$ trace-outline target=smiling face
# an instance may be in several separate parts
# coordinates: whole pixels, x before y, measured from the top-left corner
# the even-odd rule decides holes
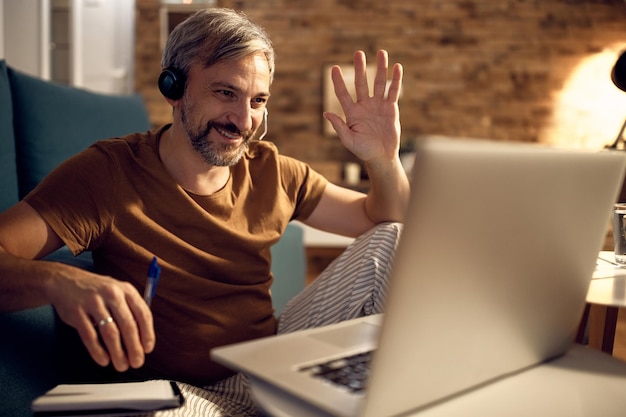
[[[253,54],[235,61],[224,61],[207,68],[197,63],[192,65],[189,71],[185,93],[180,102],[180,118],[181,124],[193,148],[209,166],[232,166],[238,162],[261,123],[269,95],[270,74],[266,57],[261,54]]]

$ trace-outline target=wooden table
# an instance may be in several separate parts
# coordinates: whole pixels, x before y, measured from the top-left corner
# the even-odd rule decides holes
[[[589,346],[596,348],[608,353],[612,353],[613,349],[619,309],[626,306],[626,268],[621,267],[615,263],[613,251],[602,251],[599,255],[596,269],[591,280],[587,296],[587,303],[577,338],[577,342],[583,342],[585,338],[585,332],[588,328],[587,338]]]

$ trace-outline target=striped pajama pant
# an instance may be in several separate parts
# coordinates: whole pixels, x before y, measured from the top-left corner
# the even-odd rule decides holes
[[[304,290],[286,305],[278,321],[278,334],[337,323],[346,320],[382,312],[386,295],[387,281],[401,229],[401,223],[384,223],[373,228],[358,238],[336,259]],[[226,417],[261,416],[262,414],[256,409],[247,389],[247,381],[244,375],[238,374],[210,386],[198,387],[183,383],[178,383],[185,398],[185,405],[179,409],[157,412],[155,417]]]

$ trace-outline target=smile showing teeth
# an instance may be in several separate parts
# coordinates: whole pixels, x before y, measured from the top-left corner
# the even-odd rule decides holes
[[[229,132],[222,129],[217,129],[218,132],[222,135],[230,139],[238,139],[239,137],[239,135],[234,133]]]

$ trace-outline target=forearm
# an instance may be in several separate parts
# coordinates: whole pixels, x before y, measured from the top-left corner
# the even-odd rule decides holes
[[[410,185],[407,177],[398,157],[390,161],[374,161],[366,162],[365,164],[370,182],[370,188],[365,203],[365,209],[368,216],[374,223],[392,221],[403,222],[405,217],[410,195]]]
[[[29,260],[15,257],[0,250],[0,311],[15,311],[39,306],[51,303],[49,291],[54,288],[53,282],[63,274],[72,273],[75,268],[68,265],[50,262]]]

